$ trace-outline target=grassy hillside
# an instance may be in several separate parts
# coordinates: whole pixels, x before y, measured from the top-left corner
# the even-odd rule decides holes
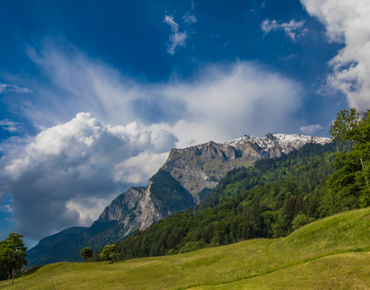
[[[370,269],[370,232],[370,207],[332,216],[307,225],[297,230],[285,238],[273,239],[255,239],[220,247],[206,248],[188,253],[170,256],[134,259],[112,264],[107,262],[93,263],[59,263],[43,266],[25,273],[22,277],[17,278],[14,285],[7,281],[0,282],[0,289],[280,289],[317,289],[333,288],[337,289],[366,288],[370,287],[370,280],[367,274]]]

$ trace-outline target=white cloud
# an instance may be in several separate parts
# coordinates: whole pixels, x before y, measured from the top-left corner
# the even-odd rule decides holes
[[[89,197],[83,197],[79,196],[79,197],[68,200],[65,205],[66,209],[63,215],[68,216],[66,217],[73,216],[77,217],[76,223],[80,225],[90,226],[92,221],[96,220],[98,216],[102,213],[107,205],[107,198]]]
[[[172,16],[166,15],[163,21],[171,26],[171,34],[169,38],[170,43],[169,43],[167,52],[172,55],[174,55],[177,46],[187,47],[186,46],[186,42],[185,42],[188,36],[187,35],[186,31],[182,32],[179,32],[179,25],[174,21],[174,17]]]
[[[32,91],[30,89],[26,88],[19,87],[15,85],[7,84],[1,84],[0,82],[0,93],[7,92],[25,93],[31,93]]]
[[[326,27],[326,35],[329,42],[345,43],[345,47],[339,51],[338,55],[333,58],[329,63],[333,68],[333,73],[328,76],[327,80],[328,88],[341,91],[346,94],[349,106],[362,110],[370,107],[370,16],[370,2],[367,0],[301,0],[307,11],[312,16],[317,17],[322,24]]]
[[[193,15],[192,15],[188,12],[186,12],[186,13],[183,17],[184,24],[185,23],[189,25],[197,22],[197,17]]]
[[[191,8],[194,9],[195,7],[195,5],[194,0],[189,1],[191,2]]]
[[[140,82],[122,75],[116,70],[101,62],[89,58],[77,51],[72,55],[66,55],[57,47],[45,44],[45,49],[37,52],[30,49],[30,56],[50,78],[54,86],[46,88],[34,82],[39,94],[39,101],[30,106],[25,106],[20,108],[23,115],[41,128],[48,128],[68,121],[79,112],[84,111],[90,112],[97,119],[113,126],[137,122],[140,126],[156,135],[162,129],[172,132],[179,141],[178,146],[184,146],[193,139],[197,142],[206,142],[210,139],[224,141],[246,134],[263,135],[267,132],[288,131],[296,127],[291,121],[293,112],[302,104],[299,94],[301,88],[299,84],[278,73],[270,72],[254,63],[246,62],[238,62],[226,65],[220,64],[209,65],[199,70],[191,80],[172,79],[163,83],[154,83]],[[55,91],[62,92],[59,96]],[[264,115],[261,119],[262,109]]]
[[[0,127],[3,127],[3,129],[12,133],[15,133],[23,130],[22,126],[18,125],[20,124],[13,121],[6,119],[0,121]]]
[[[301,21],[297,22],[294,20],[290,20],[289,22],[285,23],[279,23],[275,20],[270,21],[268,18],[261,23],[261,28],[265,33],[266,34],[272,31],[280,30],[284,30],[285,34],[290,37],[292,41],[295,41],[300,38],[304,36],[308,31],[308,29],[304,28],[303,29],[304,23],[304,21]]]
[[[303,133],[311,135],[316,132],[324,128],[318,124],[316,124],[314,125],[304,126],[300,127],[301,132],[303,132]]]
[[[157,172],[159,168],[163,165],[166,160],[168,156],[168,152],[163,153],[159,154],[155,154],[145,151],[136,156],[130,158],[120,163],[115,166],[115,181],[121,181],[131,183],[139,183],[143,180],[147,180]]]

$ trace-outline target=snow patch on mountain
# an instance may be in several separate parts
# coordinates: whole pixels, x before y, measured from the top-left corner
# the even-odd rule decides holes
[[[244,145],[249,142],[257,144],[259,147],[265,151],[270,148],[277,147],[281,147],[283,152],[286,153],[285,150],[288,148],[293,148],[297,150],[307,143],[312,143],[324,145],[331,142],[330,138],[298,134],[266,134],[263,138],[246,135],[239,138],[226,142],[225,145],[235,147],[239,147]]]

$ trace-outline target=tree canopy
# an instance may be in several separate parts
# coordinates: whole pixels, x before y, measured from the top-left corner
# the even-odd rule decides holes
[[[336,171],[328,178],[326,188],[328,193],[327,198],[327,204],[332,204],[333,213],[345,210],[361,207],[365,207],[370,205],[370,187],[369,183],[370,177],[370,114],[365,113],[361,119],[359,113],[355,109],[345,110],[338,113],[336,121],[331,126],[329,132],[333,140],[348,144],[347,149],[337,155],[334,165]]]
[[[115,262],[113,261],[119,257],[119,255],[117,251],[116,246],[115,244],[111,244],[104,247],[101,254],[100,255],[101,258],[105,258],[111,260],[112,263]]]
[[[80,254],[81,256],[85,261],[93,256],[93,251],[91,247],[85,247],[82,249],[81,250]]]

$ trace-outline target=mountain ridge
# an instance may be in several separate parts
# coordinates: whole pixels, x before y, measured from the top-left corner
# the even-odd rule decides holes
[[[63,261],[76,261],[80,260],[78,247],[90,246],[96,249],[106,244],[119,241],[133,234],[137,229],[144,230],[151,225],[175,212],[179,212],[193,206],[198,205],[209,196],[213,188],[217,186],[218,182],[229,171],[240,166],[251,167],[256,160],[264,158],[274,158],[299,149],[307,143],[312,143],[324,145],[331,142],[330,138],[309,136],[298,134],[291,135],[279,134],[267,134],[261,138],[245,135],[239,138],[223,143],[209,142],[181,149],[172,149],[166,161],[156,174],[151,178],[147,187],[134,187],[119,195],[105,208],[103,212],[90,228],[79,235],[70,240],[71,250],[74,242],[76,246],[67,258],[59,256]],[[30,250],[32,259],[28,259],[30,264],[40,264],[41,261],[48,262],[48,256],[54,256],[52,261],[56,263],[57,245],[49,249],[40,257],[35,257],[34,253],[38,251],[38,245]],[[62,246],[67,250],[66,244]]]

